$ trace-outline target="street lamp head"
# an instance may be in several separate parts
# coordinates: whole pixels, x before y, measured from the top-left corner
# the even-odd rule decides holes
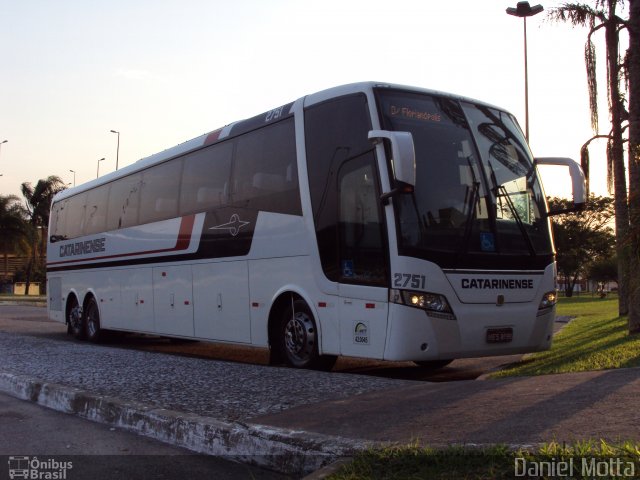
[[[74,173],[75,173],[75,171],[71,169],[70,168],[69,172]]]
[[[521,17],[529,17],[537,14],[543,11],[544,9],[542,5],[536,5],[531,7],[528,1],[522,1],[518,2],[516,8],[510,7],[506,9],[506,13],[514,16]]]
[[[1,142],[0,143],[1,144],[7,143],[9,141],[5,139],[6,140],[4,140]]]
[[[109,131],[112,133],[116,133],[117,135],[117,143],[116,162],[116,170],[118,170],[119,158],[119,142],[120,132],[112,129],[112,130]]]

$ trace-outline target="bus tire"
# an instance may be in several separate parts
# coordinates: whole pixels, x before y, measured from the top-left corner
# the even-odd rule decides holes
[[[287,305],[283,312],[279,332],[280,348],[288,365],[299,368],[330,370],[338,357],[331,355],[319,355],[317,328],[313,315],[305,301],[300,298]]]
[[[95,343],[99,343],[104,335],[102,328],[101,330],[99,311],[97,303],[94,297],[92,295],[87,302],[84,311],[84,318],[85,334],[88,341]]]
[[[83,339],[85,333],[83,312],[75,295],[72,294],[67,307],[66,321],[67,325],[67,333],[77,339]]]
[[[452,363],[454,359],[445,359],[441,360],[418,361],[414,361],[415,364],[421,367],[426,368],[430,370],[438,370]]]

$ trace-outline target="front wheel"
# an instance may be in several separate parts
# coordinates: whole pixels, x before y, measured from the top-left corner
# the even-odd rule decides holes
[[[338,357],[331,355],[319,355],[317,328],[312,314],[307,304],[303,300],[299,299],[294,301],[284,310],[280,325],[279,334],[280,347],[288,364],[294,367],[315,369],[330,370]]]
[[[85,317],[86,339],[94,343],[100,342],[104,334],[103,330],[101,329],[99,311],[95,298],[91,297],[89,300],[85,309]]]

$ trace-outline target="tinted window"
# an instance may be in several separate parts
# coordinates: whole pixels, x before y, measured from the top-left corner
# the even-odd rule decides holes
[[[158,165],[143,171],[142,176],[142,183],[139,219],[139,224],[144,224],[177,217],[178,215],[178,200],[181,169],[182,163],[179,159]]]
[[[50,230],[49,234],[55,241],[63,239],[66,234],[66,216],[67,208],[66,210],[67,200],[63,200],[57,202],[53,205],[50,217]]]
[[[109,198],[107,225],[107,230],[113,230],[137,225],[140,190],[141,180],[141,174],[135,174],[120,179],[112,183]]]
[[[324,273],[330,280],[338,281],[342,275],[341,261],[339,257],[338,246],[338,173],[342,164],[373,149],[373,145],[368,139],[368,133],[371,127],[366,95],[353,95],[325,102],[305,110],[305,131],[309,185],[319,250]]]
[[[376,172],[375,158],[373,153],[368,153],[343,164],[339,172],[339,225],[341,281],[359,283],[384,285],[386,278],[386,257],[384,253],[384,233],[381,219],[380,204],[380,196]]]
[[[98,233],[104,231],[106,227],[107,217],[108,197],[110,185],[104,185],[88,192],[86,202],[85,215],[83,225],[83,231],[84,235],[88,235]]]
[[[81,193],[68,199],[66,207],[67,211],[66,216],[66,238],[73,238],[81,236],[83,232],[83,228],[85,213],[86,193]]]
[[[227,203],[233,142],[224,142],[193,153],[185,157],[182,181],[180,203],[180,215],[185,215],[198,212],[203,212],[218,207]]]
[[[301,209],[297,171],[294,126],[292,118],[238,137],[234,165],[231,198],[233,203],[263,211],[301,215]]]

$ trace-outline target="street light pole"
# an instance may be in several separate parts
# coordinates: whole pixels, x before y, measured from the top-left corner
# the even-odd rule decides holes
[[[68,170],[72,173],[73,173],[73,180],[74,178],[73,184],[75,188],[76,184],[76,172],[73,170],[72,169]]]
[[[529,2],[525,1],[517,2],[516,8],[509,7],[505,10],[507,14],[523,18],[524,26],[524,58],[525,80],[525,135],[528,143],[529,139],[529,118],[528,95],[528,72],[527,49],[527,34],[526,19],[543,11],[543,6],[541,5],[530,6]]]
[[[106,159],[104,157],[100,159],[97,162],[97,171],[96,178],[100,177],[99,176],[99,170],[100,162]]]
[[[116,166],[116,170],[118,170],[119,156],[119,143],[120,133],[119,131],[111,130],[109,131],[112,133],[116,133],[118,137],[117,140],[117,149]]]

